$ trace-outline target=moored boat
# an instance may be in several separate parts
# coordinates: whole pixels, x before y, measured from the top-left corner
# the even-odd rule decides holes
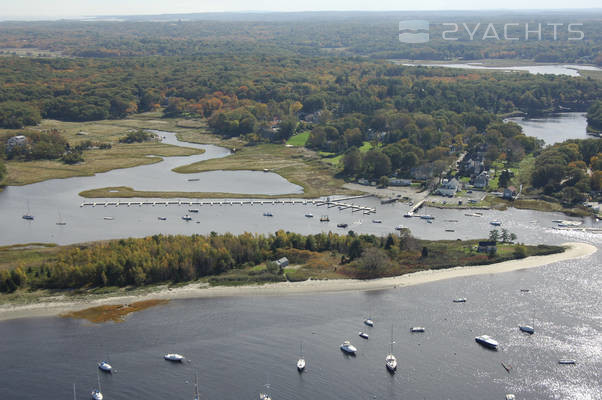
[[[357,350],[357,348],[356,347],[352,345],[350,341],[344,341],[344,343],[340,345],[340,349],[344,352],[350,354],[356,354]]]
[[[181,218],[186,221],[191,221],[192,219],[193,218],[188,215],[186,215]]]
[[[158,220],[165,221],[167,220],[167,217],[158,217]]]
[[[346,223],[341,223],[337,224],[337,227],[340,228],[347,228],[348,226],[348,224]]]
[[[495,221],[490,221],[490,224],[494,226],[501,226],[502,222],[497,220],[493,220]]]
[[[382,220],[378,219],[373,219],[372,222],[375,223],[379,224],[382,223]]]
[[[559,364],[564,365],[572,365],[576,364],[576,360],[572,359],[560,359],[558,362]]]
[[[313,218],[314,216],[314,215],[310,213],[306,213],[305,216],[305,217],[309,218]]]
[[[299,372],[301,372],[305,369],[306,365],[306,361],[303,354],[303,346],[301,342],[300,347],[300,355],[296,365]]]
[[[359,332],[358,336],[359,336],[364,339],[369,339],[369,335],[367,333],[363,332]]]
[[[273,214],[270,212],[265,212],[264,211],[263,216],[269,217],[273,217]]]
[[[326,215],[324,215],[320,217],[320,222],[328,222],[330,221],[328,216]]]
[[[374,322],[371,318],[367,318],[369,319],[364,320],[364,324],[368,326],[372,327],[374,326]]]
[[[413,333],[416,333],[425,332],[425,328],[423,327],[418,326],[416,327],[411,327],[410,331]]]
[[[499,343],[488,335],[483,335],[475,337],[475,341],[481,345],[490,349],[497,350]]]
[[[455,303],[464,303],[468,300],[465,298],[457,298],[452,301]]]
[[[164,359],[168,361],[175,362],[180,362],[184,361],[185,357],[179,354],[175,353],[171,353],[164,355]]]
[[[101,371],[111,373],[113,369],[111,365],[107,362],[106,361],[102,361],[98,363],[98,367]]]

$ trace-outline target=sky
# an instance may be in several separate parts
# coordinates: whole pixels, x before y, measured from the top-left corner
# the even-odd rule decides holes
[[[296,1],[274,0],[149,0],[0,0],[0,18],[13,17],[24,19],[73,17],[107,15],[132,15],[232,11],[312,11],[335,10],[370,10],[377,11],[400,10],[465,10],[504,9],[536,9],[591,8],[600,7],[599,0],[529,0],[506,0],[497,3],[483,0],[424,0],[420,1],[398,0],[310,0]]]

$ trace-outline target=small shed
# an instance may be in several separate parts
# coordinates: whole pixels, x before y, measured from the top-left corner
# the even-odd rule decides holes
[[[287,257],[283,257],[279,259],[275,261],[275,262],[279,268],[283,268],[288,266],[289,265],[289,261]]]
[[[478,245],[478,252],[485,253],[496,252],[497,250],[497,245],[496,241],[480,241]]]

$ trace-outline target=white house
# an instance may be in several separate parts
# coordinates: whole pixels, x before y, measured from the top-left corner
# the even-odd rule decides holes
[[[7,144],[6,148],[8,152],[9,151],[18,146],[24,146],[27,144],[27,140],[25,136],[21,135],[20,135],[9,138],[7,141]]]
[[[459,181],[455,178],[452,178],[452,179],[446,182],[445,182],[437,189],[436,194],[439,194],[443,196],[452,197],[456,194],[456,192],[460,190],[461,185]]]

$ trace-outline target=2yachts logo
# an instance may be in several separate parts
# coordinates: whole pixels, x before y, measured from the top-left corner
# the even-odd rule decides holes
[[[441,38],[446,41],[467,40],[471,41],[480,40],[497,40],[516,41],[521,40],[525,41],[534,40],[538,41],[545,40],[557,41],[561,40],[576,41],[584,39],[585,33],[578,28],[582,27],[583,23],[571,23],[567,24],[559,23],[511,23],[497,24],[489,23],[485,24],[479,23],[471,24],[450,22],[441,24]],[[403,43],[425,43],[430,41],[430,23],[425,20],[406,20],[399,22],[399,41]]]

